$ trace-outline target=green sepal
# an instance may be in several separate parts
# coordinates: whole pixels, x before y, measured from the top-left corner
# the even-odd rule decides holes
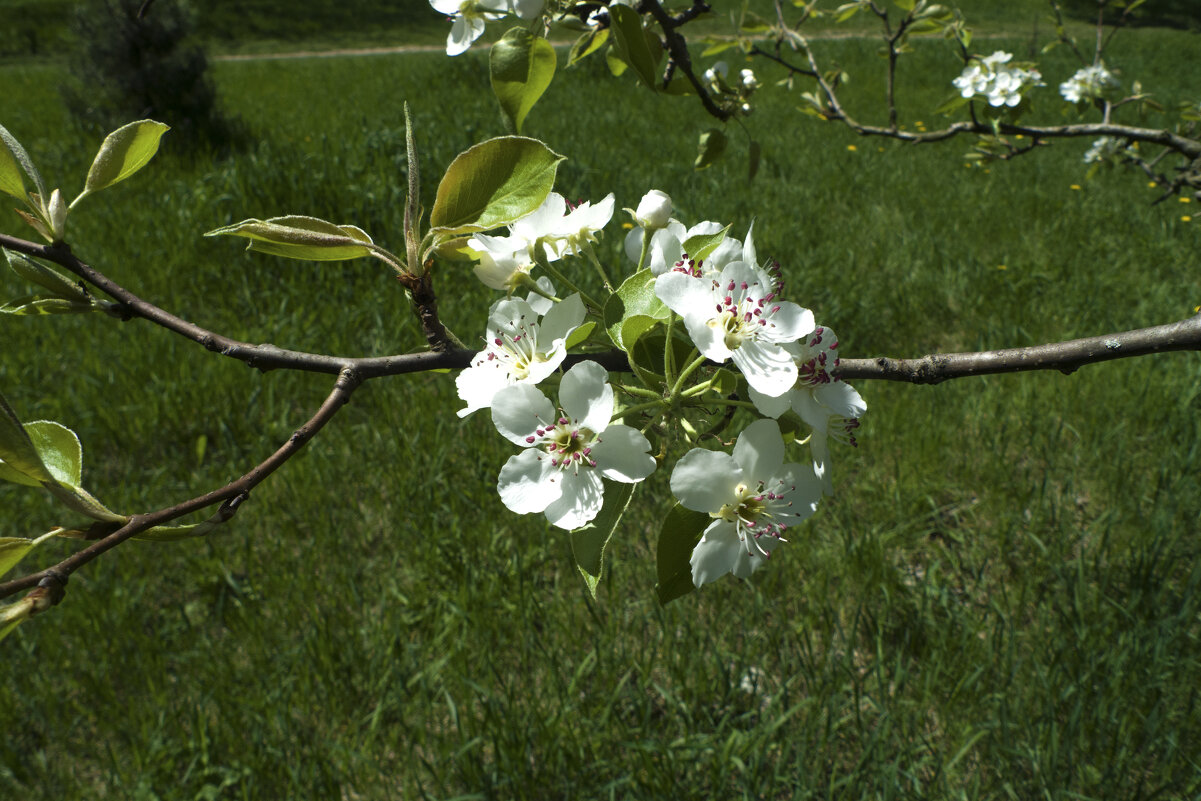
[[[668,513],[661,528],[656,551],[657,586],[656,591],[660,605],[665,605],[692,592],[695,588],[692,577],[690,560],[693,551],[712,518],[706,513],[690,510],[677,503]]]
[[[699,234],[689,238],[683,243],[683,251],[687,253],[690,260],[700,262],[709,256],[721,243],[725,238],[732,225],[727,225],[718,232],[711,234]]]
[[[553,47],[546,39],[536,36],[525,28],[513,27],[491,47],[489,59],[491,86],[505,116],[515,132],[520,133],[526,116],[551,83],[557,66],[557,58]]]
[[[634,341],[659,321],[666,321],[670,315],[670,309],[654,294],[655,275],[649,270],[643,270],[626,279],[606,302],[603,312],[603,318],[606,330],[615,345],[628,353]],[[634,318],[644,318],[649,321],[634,322]],[[627,322],[632,326],[627,329]]]
[[[633,9],[622,5],[614,5],[609,8],[611,24],[610,28],[615,47],[622,60],[632,68],[643,84],[652,90],[656,90],[656,78],[657,58],[652,52],[648,39],[642,25],[641,15]]]
[[[289,215],[265,220],[250,219],[204,233],[205,237],[225,235],[246,237],[250,240],[246,249],[294,259],[321,261],[339,261],[363,257],[370,254],[371,237],[354,225],[338,225],[316,218],[298,215]]]
[[[83,191],[70,203],[72,207],[87,195],[99,191],[123,180],[141,169],[157,152],[161,138],[169,128],[166,124],[150,120],[140,120],[123,126],[109,134],[102,144],[89,171]]]
[[[737,391],[739,387],[739,375],[723,367],[716,369],[710,379],[710,389],[718,394],[722,396],[729,396]]]
[[[708,168],[719,159],[726,149],[727,139],[724,133],[719,129],[711,128],[701,134],[698,141],[698,155],[694,163],[694,168],[700,170]]]
[[[525,137],[508,136],[495,138],[469,148],[454,159],[439,185],[430,218],[432,231],[443,238],[490,230],[510,223],[536,210],[551,191],[560,162],[565,159],[537,140]]]
[[[574,530],[570,534],[573,557],[592,597],[596,599],[597,587],[604,574],[604,560],[608,544],[632,498],[635,483],[628,483],[604,481],[604,500],[602,508],[594,520],[582,527]]]

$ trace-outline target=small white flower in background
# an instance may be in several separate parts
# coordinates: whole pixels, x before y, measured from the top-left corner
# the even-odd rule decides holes
[[[855,432],[867,407],[861,396],[848,384],[831,374],[840,362],[837,355],[838,341],[832,329],[819,326],[808,336],[788,347],[798,365],[798,380],[794,388],[778,397],[766,396],[751,386],[749,394],[758,411],[766,416],[777,418],[791,409],[813,429],[809,441],[815,474],[820,478],[826,495],[833,495],[832,475],[828,443],[831,438],[856,447]]]
[[[654,232],[651,239],[646,266],[655,276],[674,270],[686,272],[696,277],[716,277],[727,263],[740,259],[751,264],[756,263],[754,247],[749,230],[746,245],[735,238],[727,236],[703,261],[694,260],[685,250],[685,244],[690,238],[703,235],[710,236],[721,231],[725,226],[713,221],[703,221],[687,229],[677,220],[672,219],[665,228]],[[641,255],[642,229],[635,228],[627,236],[624,244],[626,255],[636,265]]]
[[[1015,66],[1007,66],[1013,55],[1003,51],[996,51],[992,55],[975,60],[952,82],[964,98],[983,97],[994,107],[1006,106],[1012,107],[1020,104],[1022,92],[1029,88],[1044,85],[1039,71]]]
[[[492,399],[492,418],[500,434],[527,450],[510,458],[501,470],[497,487],[503,503],[517,514],[543,513],[554,526],[570,530],[581,527],[596,517],[603,504],[603,478],[624,483],[643,481],[656,467],[647,438],[631,426],[609,423],[614,410],[614,393],[603,366],[587,360],[574,366],[564,375],[560,387],[561,415],[541,391],[528,384],[517,384],[501,389]]]
[[[509,10],[518,17],[525,20],[531,20],[539,16],[542,12],[545,6],[545,0],[508,0]]]
[[[466,51],[474,41],[482,35],[485,29],[485,21],[498,19],[511,9],[508,0],[429,0],[433,9],[452,18],[453,22],[451,31],[447,39],[446,50],[447,56],[454,56]]]
[[[653,231],[665,228],[671,220],[672,210],[672,200],[667,194],[659,190],[650,190],[642,198],[633,214],[634,220],[639,227]]]
[[[1079,70],[1067,81],[1060,84],[1060,92],[1066,101],[1073,103],[1083,102],[1102,97],[1106,90],[1117,87],[1119,83],[1113,74],[1102,64],[1097,64]]]
[[[1123,140],[1117,137],[1106,136],[1096,139],[1089,150],[1084,154],[1083,161],[1088,164],[1110,161],[1125,151],[1126,147]]]
[[[718,61],[711,67],[704,72],[703,77],[705,81],[709,86],[712,91],[720,91],[728,78],[729,68],[725,61]]]
[[[740,76],[743,89],[749,92],[758,88],[760,84],[752,70],[748,68],[745,68],[740,71]]]
[[[512,298],[498,300],[490,309],[485,349],[473,357],[471,366],[463,370],[456,379],[458,395],[468,405],[457,413],[459,417],[464,417],[479,409],[490,407],[497,392],[505,387],[517,384],[535,385],[556,371],[566,356],[566,341],[572,332],[582,324],[586,313],[582,302],[576,293],[561,302],[554,304],[539,322],[538,312],[530,302]],[[548,304],[547,299],[531,295]]]
[[[821,495],[821,487],[810,466],[784,463],[785,450],[778,425],[773,420],[761,419],[749,425],[740,435],[731,454],[694,448],[678,461],[670,479],[671,492],[685,508],[709,514],[715,520],[705,530],[691,557],[693,584],[698,587],[731,573],[740,578],[747,578],[766,561],[773,549],[781,542],[785,528],[798,524],[813,514]]]
[[[682,317],[689,334],[700,353],[716,362],[734,361],[751,386],[765,395],[779,396],[791,389],[798,378],[797,366],[785,345],[815,330],[812,312],[794,303],[777,300],[778,284],[764,271],[742,261],[735,261],[726,265],[717,277],[698,278],[679,270],[668,271],[656,279],[655,291],[660,300]]]

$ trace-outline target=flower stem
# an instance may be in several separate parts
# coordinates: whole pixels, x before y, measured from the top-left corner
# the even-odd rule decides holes
[[[641,271],[644,267],[648,256],[652,233],[649,229],[643,229],[642,246],[640,256],[636,271]]]
[[[696,354],[695,358],[683,369],[670,392],[670,397],[673,401],[681,398],[683,384],[688,377],[706,361],[706,357],[699,355],[698,351],[694,348],[691,354]]]
[[[596,256],[590,243],[582,250],[597,272],[602,281],[603,285],[608,292],[612,293],[613,287],[608,277],[606,272]]]
[[[565,285],[571,290],[579,294],[582,300],[595,311],[598,316],[602,313],[604,307],[578,287],[575,283],[571,281],[560,271],[548,262],[544,262],[541,266],[557,281]]]

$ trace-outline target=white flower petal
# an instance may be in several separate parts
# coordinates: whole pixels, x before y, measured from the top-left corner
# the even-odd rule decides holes
[[[648,452],[652,445],[641,432],[623,424],[607,426],[596,445],[592,447],[590,455],[605,478],[625,483],[633,483],[647,478],[656,468],[656,461]]]
[[[812,390],[817,401],[828,408],[835,414],[845,418],[860,418],[867,410],[866,404],[856,390],[844,381],[833,381],[829,383],[819,385]]]
[[[468,405],[457,413],[459,417],[464,417],[479,409],[490,407],[495,394],[500,390],[510,385],[504,371],[488,364],[480,366],[473,366],[463,370],[456,378],[456,385],[459,397]]]
[[[733,450],[733,458],[742,469],[747,482],[766,481],[778,473],[783,464],[785,448],[779,427],[773,420],[759,419],[747,426],[739,436]]]
[[[598,434],[605,430],[612,416],[614,401],[613,387],[608,383],[608,374],[602,366],[592,361],[585,361],[577,364],[566,373],[561,383],[559,397],[563,411],[581,427]]]
[[[501,498],[507,508],[518,514],[526,514],[542,512],[561,496],[562,488],[558,469],[550,465],[550,459],[538,449],[529,449],[510,457],[500,472],[497,488]]]
[[[577,328],[582,324],[587,312],[579,295],[575,293],[558,303],[553,304],[552,308],[546,312],[539,326],[539,340],[549,342],[560,339],[564,340]]]
[[[691,449],[676,464],[670,480],[671,492],[684,507],[701,512],[716,513],[726,504],[737,499],[736,487],[744,480],[743,470],[731,455],[722,452],[699,449]]]
[[[591,470],[581,470],[578,474],[567,471],[555,471],[560,474],[559,483],[562,494],[545,508],[546,518],[555,526],[569,530],[579,528],[594,519],[603,506],[603,484],[599,475]]]
[[[732,359],[745,376],[749,384],[766,395],[777,396],[784,394],[796,383],[798,371],[795,363],[788,352],[780,345],[752,340],[746,340],[732,354]]]
[[[552,425],[556,418],[554,407],[542,392],[529,384],[515,384],[501,389],[492,398],[492,419],[498,431],[509,440],[525,448],[535,444],[529,439],[536,436],[535,432],[540,426]]]
[[[765,395],[751,386],[748,388],[751,399],[759,413],[768,417],[776,418],[785,413],[790,409],[793,390],[776,397]]]

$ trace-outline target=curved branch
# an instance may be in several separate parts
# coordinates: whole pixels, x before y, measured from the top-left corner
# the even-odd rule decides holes
[[[1188,319],[1174,323],[1117,333],[1021,348],[974,352],[929,355],[914,359],[896,359],[885,357],[870,359],[842,359],[834,372],[841,379],[876,379],[921,384],[935,384],[950,379],[981,375],[1055,369],[1067,375],[1086,364],[1171,351],[1201,350],[1201,313]]]
[[[349,399],[366,378],[351,369],[341,371],[330,393],[310,419],[292,434],[290,438],[269,457],[240,477],[221,488],[173,506],[150,513],[132,516],[124,526],[49,568],[0,584],[0,599],[31,587],[45,588],[49,582],[57,589],[57,598],[61,598],[62,590],[71,574],[103,553],[149,529],[220,502],[224,502],[218,515],[223,521],[231,518],[250,491],[285,463],[313,438]]]
[[[673,64],[686,76],[707,112],[712,116],[724,122],[732,116],[730,112],[719,107],[694,73],[687,47],[687,43],[683,36],[676,30],[680,25],[707,9],[707,4],[694,1],[693,9],[697,13],[689,16],[687,11],[678,19],[673,19],[663,8],[658,0],[643,0],[643,5],[659,25],[663,32],[665,43]]]

